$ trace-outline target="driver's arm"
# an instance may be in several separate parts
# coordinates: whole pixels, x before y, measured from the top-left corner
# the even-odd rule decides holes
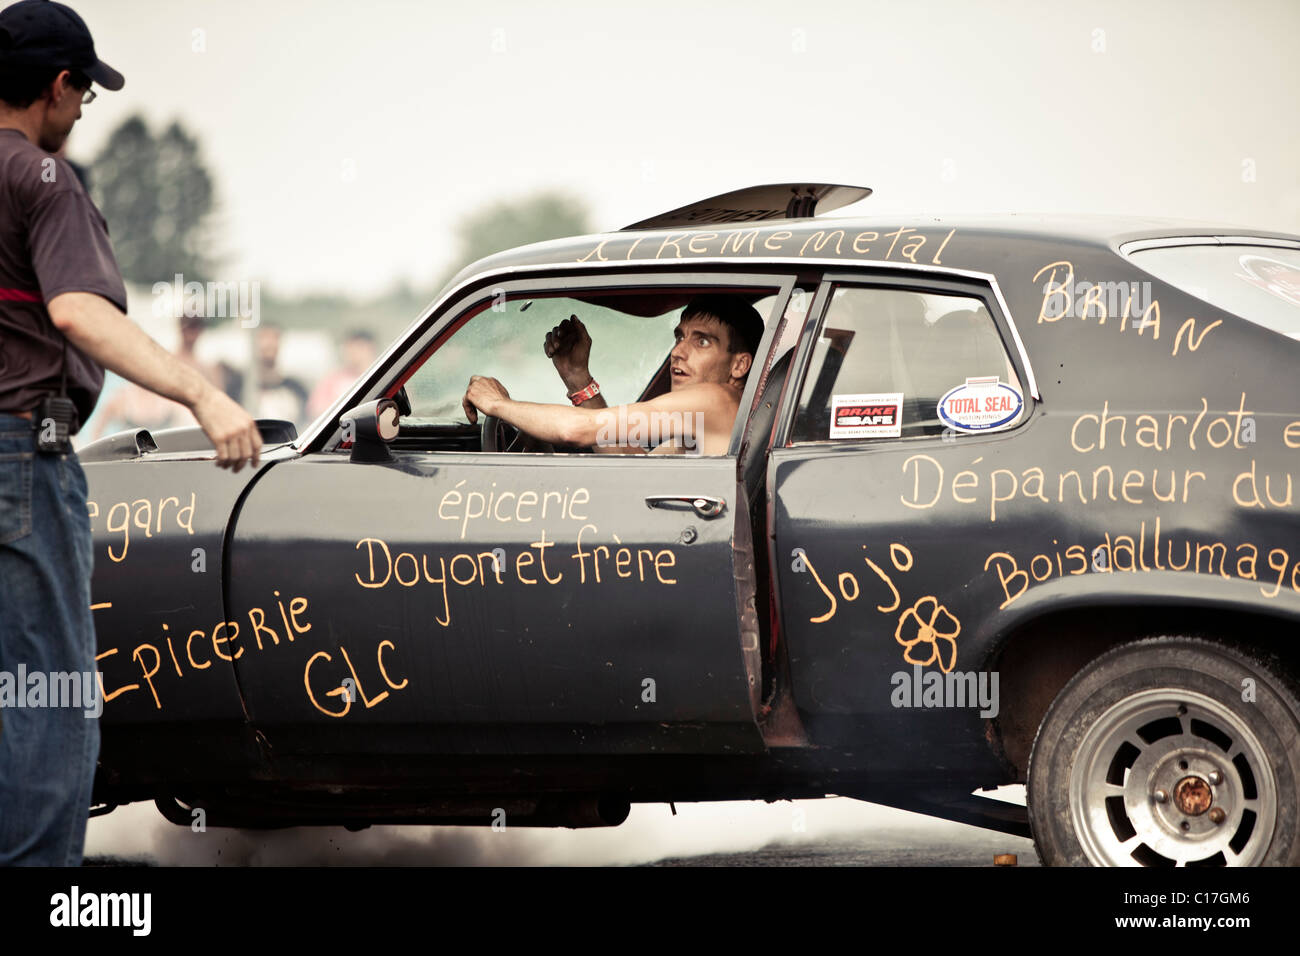
[[[615,410],[518,401],[510,398],[507,392],[496,379],[473,375],[463,401],[463,408],[471,424],[478,421],[478,411],[498,417],[524,432],[546,442],[600,447],[596,442],[617,441],[617,420]],[[602,425],[608,426],[602,434]]]
[[[701,413],[706,432],[722,429],[729,432],[734,420],[734,408],[724,385],[704,384],[674,390],[644,402],[602,409],[524,402],[511,399],[496,379],[474,376],[462,403],[470,422],[477,422],[477,410],[497,416],[519,429],[544,441],[601,447],[610,443],[627,442],[628,434],[637,429],[643,437],[652,427],[662,440],[701,441],[703,437],[684,430],[693,428],[695,413]]]

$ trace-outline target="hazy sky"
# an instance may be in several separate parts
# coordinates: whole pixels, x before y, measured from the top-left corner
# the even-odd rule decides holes
[[[1300,84],[1300,2],[1106,2],[677,2],[425,3],[405,0],[71,0],[92,29],[100,56],[127,76],[126,88],[86,107],[69,146],[73,159],[93,157],[114,125],[136,110],[154,124],[178,118],[197,134],[217,180],[225,280],[260,280],[267,292],[375,291],[400,278],[427,284],[452,257],[454,222],[484,204],[548,187],[586,198],[598,229],[609,229],[717,192],[759,182],[818,181],[868,184],[877,192],[855,210],[936,214],[952,211],[1111,211],[1219,221],[1300,232],[1300,129],[1294,120]]]

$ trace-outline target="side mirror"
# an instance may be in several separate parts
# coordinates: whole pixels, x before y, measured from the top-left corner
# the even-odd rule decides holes
[[[395,401],[388,399],[379,399],[361,405],[341,415],[339,421],[345,443],[350,440],[352,444],[351,461],[363,463],[380,463],[394,460],[387,446],[399,433],[400,409]]]
[[[397,403],[401,416],[410,416],[412,413],[412,406],[405,385],[403,385],[392,399]]]

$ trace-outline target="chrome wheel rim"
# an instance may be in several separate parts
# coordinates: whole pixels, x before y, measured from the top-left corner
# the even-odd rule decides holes
[[[1073,763],[1069,784],[1069,817],[1085,853],[1094,866],[1249,866],[1261,863],[1273,836],[1278,806],[1276,780],[1265,749],[1255,733],[1229,707],[1203,694],[1172,688],[1160,688],[1135,693],[1106,710],[1083,737]]]

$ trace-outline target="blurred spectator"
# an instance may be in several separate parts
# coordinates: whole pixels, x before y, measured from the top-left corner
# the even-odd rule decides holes
[[[316,385],[311,394],[307,407],[307,420],[314,420],[322,413],[371,366],[377,355],[375,337],[368,330],[359,329],[349,332],[340,344],[340,367],[323,377]]]
[[[281,331],[278,327],[264,323],[256,329],[255,344],[257,364],[257,395],[247,404],[254,409],[254,418],[287,420],[298,425],[303,423],[307,391],[303,384],[296,379],[283,375],[278,368]]]
[[[237,371],[225,362],[207,363],[200,360],[197,355],[197,343],[206,326],[205,318],[196,316],[188,316],[180,318],[180,345],[177,358],[199,371],[206,378],[233,399],[239,401],[244,377]]]

